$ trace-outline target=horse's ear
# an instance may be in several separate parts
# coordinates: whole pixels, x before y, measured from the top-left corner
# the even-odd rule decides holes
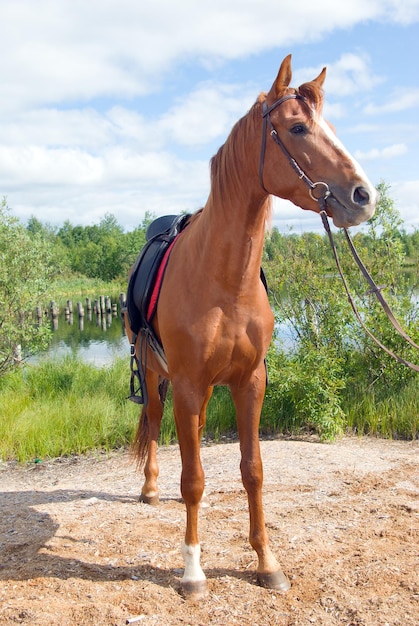
[[[325,81],[326,75],[326,67],[324,67],[318,76],[313,80],[314,84],[315,82],[321,89]]]
[[[292,55],[290,53],[282,62],[277,76],[273,84],[269,93],[273,100],[276,100],[284,91],[289,85],[292,77],[291,60]]]

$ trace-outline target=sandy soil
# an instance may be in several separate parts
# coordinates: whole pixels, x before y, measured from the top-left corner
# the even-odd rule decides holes
[[[151,625],[311,625],[415,625],[419,624],[418,553],[418,443],[346,438],[330,446],[313,441],[271,440],[262,442],[265,471],[264,499],[267,522],[273,547],[293,585],[285,596],[256,586],[254,554],[247,541],[248,526],[247,501],[240,482],[238,443],[203,446],[202,456],[207,478],[206,488],[211,504],[201,515],[202,563],[208,577],[208,598],[196,604],[185,601],[178,592],[182,569],[180,550],[185,515],[179,492],[180,459],[177,446],[159,449],[161,502],[157,508],[138,503],[141,479],[126,452],[51,461],[24,467],[0,463],[0,624],[65,625],[120,625],[128,623]]]

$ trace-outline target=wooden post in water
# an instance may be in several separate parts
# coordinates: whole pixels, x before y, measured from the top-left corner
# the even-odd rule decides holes
[[[87,317],[90,322],[92,318],[92,308],[91,299],[87,297],[86,300]]]
[[[81,302],[77,302],[77,309],[78,313],[79,327],[80,331],[83,331],[84,329],[84,314],[85,314],[83,305]]]
[[[106,296],[105,299],[105,310],[107,314],[111,313],[112,308],[111,307],[111,298],[108,296]]]
[[[52,327],[54,331],[58,329],[58,320],[59,310],[55,302],[56,301],[51,301],[50,304],[50,310],[52,322]]]
[[[95,300],[95,308],[96,320],[96,324],[97,326],[101,326],[101,309],[100,300]]]
[[[67,321],[71,324],[72,322],[73,309],[73,305],[71,300],[67,300],[67,304],[65,310],[65,317]]]

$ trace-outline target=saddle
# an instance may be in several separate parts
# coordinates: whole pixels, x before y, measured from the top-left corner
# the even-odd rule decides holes
[[[190,217],[189,213],[181,215],[169,215],[158,218],[151,223],[146,232],[146,243],[134,264],[128,284],[126,309],[130,327],[133,333],[131,348],[131,391],[129,399],[140,404],[147,404],[147,391],[145,381],[145,360],[147,343],[156,355],[164,369],[168,368],[162,345],[152,326],[152,321],[156,311],[158,298],[170,253],[176,239],[185,227]],[[139,358],[135,353],[135,346],[137,338],[141,332]],[[139,389],[135,390],[135,378],[139,383]]]

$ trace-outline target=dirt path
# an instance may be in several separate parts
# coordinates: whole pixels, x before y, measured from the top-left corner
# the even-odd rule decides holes
[[[317,625],[415,626],[419,623],[418,554],[418,443],[348,438],[331,445],[307,441],[262,441],[265,475],[264,501],[272,545],[293,585],[285,597],[255,585],[255,556],[247,541],[248,526],[247,505],[240,481],[238,443],[203,447],[202,454],[207,479],[206,488],[212,506],[201,515],[202,563],[208,577],[209,597],[197,605],[185,602],[177,591],[182,572],[180,544],[184,528],[184,507],[179,498],[180,461],[177,446],[159,450],[162,504],[155,508],[138,503],[140,479],[125,452],[49,462],[22,468],[11,464],[0,464],[0,624],[55,625],[124,625],[130,619],[138,625],[192,625],[288,626]]]

